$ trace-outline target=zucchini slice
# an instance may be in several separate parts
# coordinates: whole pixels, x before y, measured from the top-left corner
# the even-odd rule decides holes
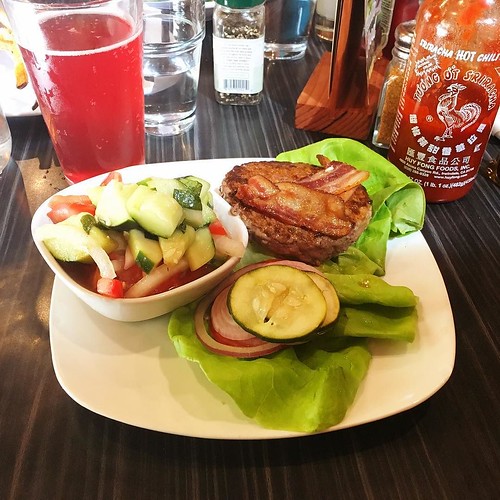
[[[287,266],[279,265],[270,265],[252,270],[238,278],[232,286],[228,296],[228,304],[229,310],[235,321],[243,328],[251,333],[268,341],[282,343],[303,341],[323,323],[327,314],[327,304],[323,293],[307,272]]]

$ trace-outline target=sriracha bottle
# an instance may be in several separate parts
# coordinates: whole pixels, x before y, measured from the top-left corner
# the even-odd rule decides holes
[[[471,189],[484,153],[499,105],[500,67],[500,0],[424,0],[417,14],[415,35],[406,68],[404,81],[388,155],[390,161],[423,187],[428,202],[449,202],[461,198]]]

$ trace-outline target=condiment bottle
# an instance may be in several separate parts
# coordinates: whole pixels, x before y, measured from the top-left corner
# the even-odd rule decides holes
[[[446,202],[460,199],[471,189],[487,144],[494,119],[499,106],[498,91],[500,84],[500,2],[496,0],[475,0],[469,3],[462,0],[425,0],[418,11],[415,36],[407,63],[402,93],[388,155],[389,160],[423,187],[428,202]]]
[[[379,99],[378,109],[376,116],[372,142],[376,146],[388,149],[393,129],[397,110],[403,84],[406,63],[409,55],[415,27],[415,20],[402,23],[395,29],[395,42],[392,51],[392,58],[387,68],[384,82]]]
[[[260,102],[263,88],[265,13],[264,0],[216,0],[213,15],[213,43],[214,81],[216,101],[221,104],[238,105],[252,105]]]
[[[384,56],[388,59],[390,59],[392,54],[392,49],[395,43],[396,35],[395,31],[398,26],[404,22],[414,20],[417,14],[419,4],[423,0],[396,0],[394,3],[394,7],[391,19],[387,43],[383,50]]]

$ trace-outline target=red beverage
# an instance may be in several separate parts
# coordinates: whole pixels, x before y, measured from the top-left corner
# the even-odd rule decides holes
[[[74,13],[67,15],[47,18],[41,22],[41,30],[46,40],[47,48],[43,50],[32,50],[20,47],[56,152],[66,178],[72,183],[122,167],[144,163],[144,99],[142,81],[142,38],[125,19],[104,13]]]

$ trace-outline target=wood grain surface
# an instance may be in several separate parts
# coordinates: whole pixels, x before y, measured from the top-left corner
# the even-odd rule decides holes
[[[58,385],[51,362],[48,325],[49,306],[53,276],[33,245],[30,233],[31,215],[41,201],[65,186],[41,117],[9,119],[13,138],[13,159],[0,178],[0,500],[41,499],[123,500],[134,499],[213,500],[364,499],[439,499],[492,500],[500,497],[500,316],[499,312],[500,226],[500,189],[481,174],[469,195],[453,204],[429,205],[424,233],[444,277],[453,310],[457,343],[456,366],[449,382],[429,400],[410,411],[363,426],[325,434],[285,440],[253,441],[220,441],[181,437],[134,428],[99,416],[78,405]],[[267,64],[265,79],[265,96],[259,107],[222,107],[214,101],[210,32],[205,40],[196,125],[189,133],[176,138],[147,138],[147,162],[190,159],[269,156],[328,137],[293,128],[295,103],[322,50],[313,42],[303,60]],[[498,156],[499,144],[495,139],[489,144],[489,154]]]

